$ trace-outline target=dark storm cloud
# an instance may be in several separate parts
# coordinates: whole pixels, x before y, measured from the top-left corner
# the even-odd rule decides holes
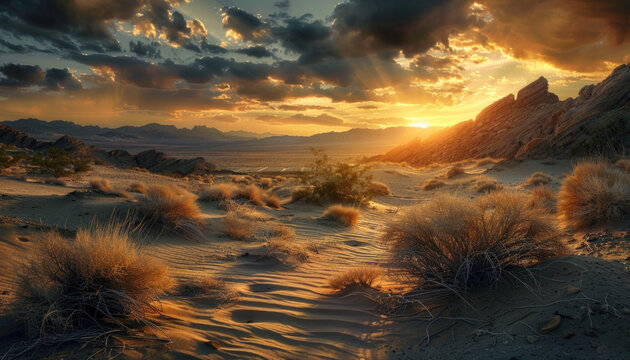
[[[331,28],[319,20],[310,21],[310,16],[305,16],[298,18],[292,18],[285,20],[285,26],[278,26],[273,28],[273,36],[286,50],[300,54],[299,63],[311,63],[319,61],[327,57],[339,56],[339,52],[335,50],[333,42]]]
[[[81,82],[66,69],[51,68],[44,72],[38,65],[28,65],[14,64],[10,63],[0,67],[0,71],[5,77],[0,80],[0,86],[11,88],[20,88],[34,86],[42,86],[49,90],[67,90],[72,91],[82,89]]]
[[[143,43],[139,41],[135,42],[130,40],[129,45],[130,51],[140,56],[152,58],[161,58],[161,53],[159,49],[160,45],[160,42]]]
[[[66,90],[73,91],[82,89],[82,85],[78,79],[70,73],[68,69],[59,69],[53,68],[47,70],[44,77],[43,84],[47,89],[52,90]]]
[[[226,29],[230,30],[239,35],[242,39],[250,41],[258,41],[263,42],[269,40],[269,25],[260,20],[259,18],[247,12],[236,7],[224,7],[222,10],[223,19],[222,20],[223,25]]]
[[[269,57],[273,57],[273,54],[267,49],[263,46],[251,46],[246,48],[238,49],[234,52],[244,54],[253,57],[260,58]]]
[[[279,0],[274,3],[274,6],[284,11],[287,11],[290,7],[290,1],[288,0]]]
[[[233,62],[230,67],[228,71],[229,75],[238,79],[250,81],[258,81],[267,79],[268,77],[272,75],[274,71],[274,67],[270,65],[262,63],[240,62]]]
[[[228,52],[228,50],[218,45],[210,44],[206,43],[202,43],[202,49],[210,53],[215,54],[223,54]]]

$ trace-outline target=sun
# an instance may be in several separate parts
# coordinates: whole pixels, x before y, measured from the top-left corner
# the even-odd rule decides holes
[[[428,128],[430,125],[428,123],[424,122],[416,122],[409,125],[412,127],[424,128]]]

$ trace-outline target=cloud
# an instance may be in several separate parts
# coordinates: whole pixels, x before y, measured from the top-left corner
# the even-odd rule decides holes
[[[64,90],[73,91],[82,89],[81,82],[66,69],[51,68],[44,72],[38,65],[25,65],[9,63],[0,67],[0,72],[6,77],[0,80],[0,86],[7,88],[20,88],[34,86],[42,86],[49,90]]]
[[[130,40],[129,45],[130,51],[134,53],[139,56],[153,58],[161,58],[161,54],[159,48],[161,43],[157,42],[153,42],[145,44],[139,41],[135,42]]]
[[[290,1],[288,0],[279,0],[274,3],[274,6],[280,9],[280,10],[287,11],[290,7]]]
[[[345,126],[344,120],[340,118],[324,113],[316,116],[312,116],[301,114],[296,114],[288,117],[272,115],[262,115],[255,118],[258,120],[267,122],[273,124],[289,124],[306,125],[310,124],[315,125],[338,126]]]
[[[273,54],[263,46],[251,46],[246,48],[238,49],[234,52],[244,54],[253,57],[260,58],[269,57],[273,57]]]
[[[280,110],[293,111],[300,111],[313,110],[311,109],[318,110],[331,110],[335,108],[331,106],[313,105],[290,105],[284,104],[279,106],[276,108]]]
[[[222,10],[222,24],[228,31],[228,36],[238,39],[259,42],[265,42],[269,40],[269,26],[257,17],[248,13],[247,12],[236,7],[224,7]]]

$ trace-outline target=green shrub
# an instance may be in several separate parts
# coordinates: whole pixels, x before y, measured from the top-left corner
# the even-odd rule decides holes
[[[306,200],[308,200],[320,203],[325,202],[339,202],[361,204],[367,202],[372,199],[373,193],[369,190],[372,183],[372,175],[368,173],[370,168],[363,165],[352,165],[341,162],[332,163],[322,149],[311,149],[315,157],[314,161],[310,166],[313,171],[301,176],[301,183],[308,186],[311,190]]]

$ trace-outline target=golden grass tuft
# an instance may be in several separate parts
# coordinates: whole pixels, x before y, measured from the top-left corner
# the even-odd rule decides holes
[[[91,328],[101,331],[114,325],[128,326],[134,323],[149,324],[145,313],[156,311],[152,304],[163,293],[172,287],[172,282],[168,275],[168,267],[161,262],[143,253],[130,237],[128,227],[114,223],[103,225],[94,223],[90,228],[78,230],[75,241],[68,241],[57,233],[49,233],[35,249],[33,257],[20,274],[18,287],[16,291],[16,309],[30,333],[38,337],[54,336]]]
[[[202,214],[196,203],[196,196],[185,190],[172,186],[153,185],[146,188],[146,192],[139,202],[139,211],[150,227],[158,227],[163,230],[172,231],[189,235],[199,235],[198,227],[202,224]]]
[[[454,165],[443,174],[443,177],[449,179],[459,175],[465,173],[464,169],[459,165]]]
[[[210,185],[203,188],[199,196],[199,201],[209,201],[224,200],[233,198],[238,188],[236,185],[229,183],[218,183],[216,184]]]
[[[107,179],[103,179],[93,178],[89,180],[89,184],[92,190],[94,190],[99,191],[105,193],[112,193],[113,189],[109,180]]]
[[[340,291],[348,290],[359,287],[366,288],[372,288],[375,284],[377,280],[381,277],[382,273],[377,267],[369,266],[363,266],[347,270],[332,277],[329,281],[329,286],[334,289]]]
[[[494,286],[512,266],[528,266],[542,260],[562,254],[564,250],[551,217],[543,212],[527,207],[527,195],[513,192],[496,192],[471,199],[442,194],[426,202],[410,208],[389,224],[382,238],[389,245],[393,254],[393,261],[408,273],[409,279],[421,287],[446,287],[458,291]]]
[[[487,177],[480,177],[475,180],[473,186],[474,190],[480,193],[488,193],[496,191],[502,190],[503,186],[499,184],[497,178]]]
[[[322,213],[322,218],[332,220],[342,225],[349,226],[353,226],[358,222],[359,214],[359,209],[352,207],[348,207],[337,204],[329,207]]]
[[[530,190],[527,206],[533,209],[537,208],[551,214],[555,211],[555,201],[554,196],[550,187],[545,185],[541,185],[535,187]]]
[[[543,172],[534,172],[525,182],[524,185],[526,186],[533,187],[543,185],[548,185],[552,182],[551,176]]]
[[[557,210],[561,220],[567,225],[575,229],[580,229],[621,219],[625,215],[630,214],[630,175],[622,170],[611,166],[605,160],[595,160],[593,161],[582,161],[575,166],[571,175],[565,178],[558,196],[558,203]]]
[[[228,200],[233,199],[244,199],[249,201],[253,204],[259,206],[267,206],[278,209],[282,207],[280,199],[276,196],[262,189],[255,185],[240,186],[228,183],[219,183],[207,187],[202,190],[199,199],[203,201]]]
[[[241,217],[239,213],[235,211],[230,211],[222,218],[223,232],[231,238],[237,240],[242,240],[254,237],[256,228],[254,220],[247,218]]]
[[[273,180],[270,178],[266,177],[259,179],[259,185],[264,188],[266,189],[272,187],[273,183]]]
[[[146,194],[147,189],[145,184],[141,183],[132,183],[129,188],[129,191],[138,193],[142,194]]]
[[[205,295],[222,289],[226,286],[223,282],[209,276],[205,276],[200,278],[196,278],[192,280],[181,283],[178,288],[179,295],[190,296],[194,296]]]
[[[292,189],[291,194],[291,202],[294,202],[302,200],[307,198],[311,195],[312,191],[312,189],[308,187],[296,187]]]
[[[619,168],[627,172],[630,172],[630,158],[621,158],[615,163],[615,167]]]
[[[423,183],[422,188],[423,190],[428,191],[440,188],[446,185],[447,184],[443,181],[435,178],[429,178]]]
[[[383,183],[379,182],[370,182],[370,183],[367,188],[366,191],[370,196],[388,196],[392,194],[390,189],[389,186]]]

